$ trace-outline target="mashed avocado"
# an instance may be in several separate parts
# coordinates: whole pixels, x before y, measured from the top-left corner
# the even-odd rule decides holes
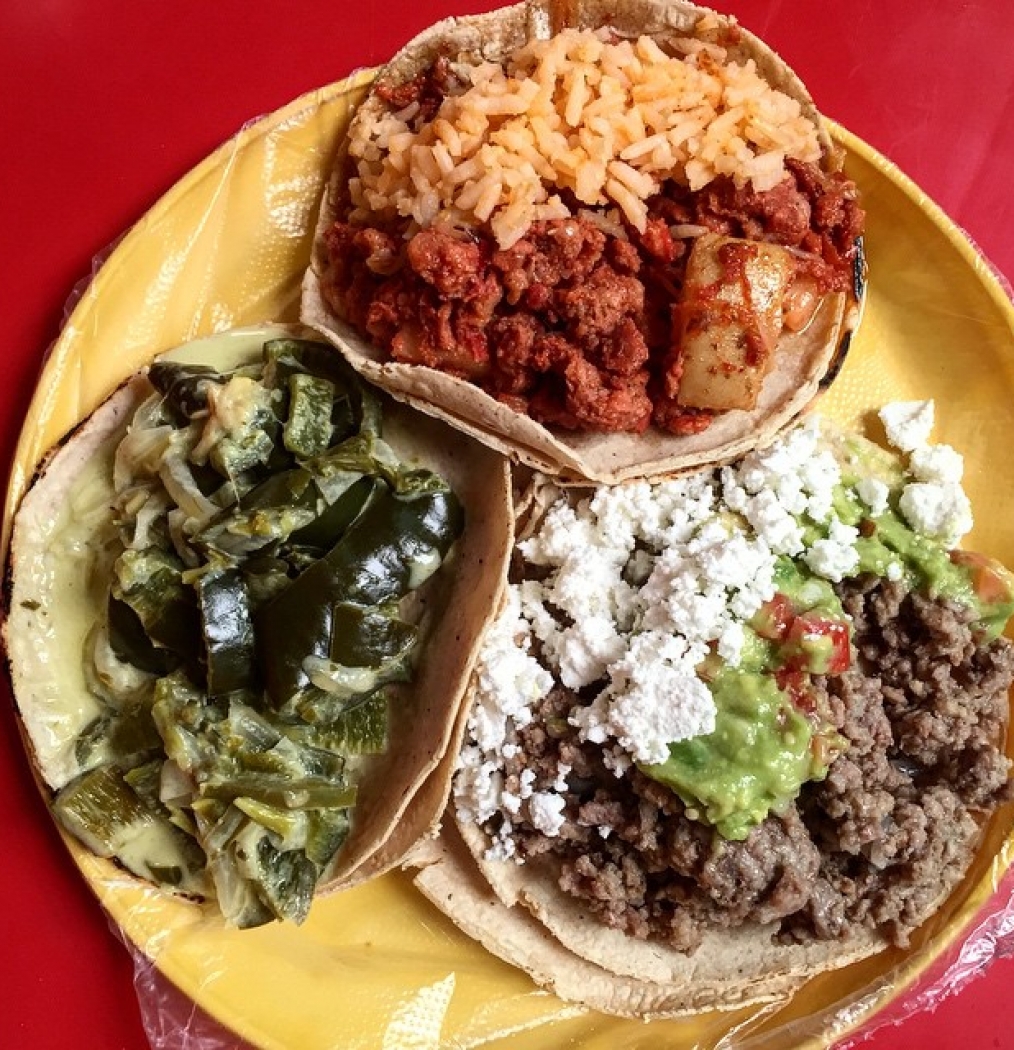
[[[828,765],[822,749],[815,746],[815,730],[770,673],[725,666],[709,684],[718,707],[716,730],[711,734],[679,742],[670,746],[670,758],[663,764],[643,767],[643,772],[673,789],[688,807],[688,816],[713,824],[724,838],[745,839],[754,825],[795,798],[804,782],[824,777]]]

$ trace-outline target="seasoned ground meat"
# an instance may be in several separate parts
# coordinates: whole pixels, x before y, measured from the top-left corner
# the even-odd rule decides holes
[[[454,88],[456,81],[449,59],[442,54],[427,68],[408,81],[396,85],[388,84],[380,84],[376,90],[379,97],[384,100],[393,111],[401,111],[417,102],[419,109],[416,118],[419,123],[428,122],[434,118],[445,96]]]
[[[806,280],[819,292],[850,290],[856,239],[864,221],[852,182],[809,165],[786,161],[786,178],[772,189],[759,193],[723,175],[695,194],[669,180],[648,203],[649,217],[643,234],[628,226],[606,232],[580,213],[583,207],[575,198],[565,201],[576,217],[537,222],[510,249],[500,249],[489,232],[419,228],[406,218],[376,230],[349,223],[350,204],[338,202],[338,219],[324,236],[330,266],[322,290],[332,309],[383,347],[398,362],[430,366],[476,383],[494,397],[544,423],[585,430],[642,432],[650,423],[675,434],[697,433],[710,425],[714,413],[679,405],[679,301],[692,240],[672,234],[682,226],[777,243],[805,251]],[[453,71],[444,57],[404,85],[381,87],[379,94],[395,112],[416,105],[413,128],[431,119],[453,84]]]
[[[549,790],[566,781],[564,822],[556,836],[546,836],[518,816],[512,831],[521,858],[552,854],[559,862],[561,889],[578,898],[605,923],[637,937],[659,939],[690,952],[709,928],[777,922],[777,937],[792,941],[841,938],[857,925],[876,929],[900,946],[934,903],[941,884],[965,862],[967,845],[986,815],[1011,796],[1008,760],[1001,750],[1007,718],[1007,692],[1014,677],[1014,647],[1003,637],[986,645],[976,637],[969,609],[906,591],[902,585],[867,577],[842,585],[839,593],[853,621],[857,660],[845,674],[816,679],[822,702],[849,746],[833,763],[824,781],[807,784],[794,804],[761,822],[744,841],[726,841],[710,828],[689,818],[680,798],[633,767],[617,777],[600,746],[580,742],[565,718],[580,698],[559,686],[546,698],[533,721],[519,732],[521,752],[506,761],[506,791]]]

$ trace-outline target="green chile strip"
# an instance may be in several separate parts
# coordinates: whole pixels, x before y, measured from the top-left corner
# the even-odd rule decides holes
[[[188,422],[208,409],[208,384],[222,385],[229,377],[212,367],[199,365],[185,365],[164,361],[154,363],[149,369],[148,378],[157,391],[163,395],[163,403],[180,423]]]
[[[265,360],[271,363],[275,371],[276,385],[282,386],[292,372],[303,372],[331,382],[339,389],[353,391],[358,403],[358,427],[362,432],[380,435],[381,427],[381,410],[379,401],[373,393],[364,387],[352,369],[328,344],[305,340],[282,338],[269,341],[264,345]],[[336,403],[340,418],[344,418],[344,413],[339,407]]]
[[[232,692],[253,687],[255,679],[254,631],[245,583],[241,573],[236,567],[222,570],[213,570],[202,575],[197,582],[206,657],[207,687],[208,695],[213,698]]]
[[[278,708],[311,683],[302,666],[308,655],[329,657],[334,604],[342,602],[371,606],[399,600],[412,588],[414,565],[437,551],[443,558],[464,525],[460,504],[447,488],[402,498],[388,491],[380,495],[367,508],[328,555],[298,577],[293,584],[260,610],[256,621],[264,681],[272,703]]]
[[[296,456],[307,458],[323,452],[329,447],[332,430],[332,406],[335,394],[335,385],[328,380],[302,373],[295,373],[289,377],[288,385],[290,397],[288,418],[284,426],[283,439],[285,448]]]
[[[361,513],[366,505],[379,493],[384,483],[377,478],[364,476],[351,484],[348,489],[309,524],[291,534],[290,542],[297,545],[320,549],[322,554],[331,548]]]
[[[149,548],[144,551],[125,550],[118,560],[115,569],[116,578],[112,591],[113,596],[130,607],[140,620],[153,643],[176,653],[185,660],[192,660],[199,649],[200,627],[197,605],[193,590],[182,579],[182,564],[176,556],[156,548]]]
[[[108,635],[111,648],[117,658],[150,674],[163,675],[173,668],[176,661],[168,650],[156,647],[151,641],[143,623],[133,608],[110,593],[107,608]]]
[[[417,637],[417,627],[406,622],[350,603],[337,603],[332,610],[332,637],[329,655],[334,662],[350,667],[371,667],[396,660],[410,651]]]

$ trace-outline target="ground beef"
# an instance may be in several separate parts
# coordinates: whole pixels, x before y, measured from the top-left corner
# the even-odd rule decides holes
[[[1001,751],[1007,719],[1007,691],[1014,676],[1014,647],[1002,638],[987,644],[977,637],[968,608],[907,591],[902,585],[870,577],[841,585],[840,596],[853,621],[857,659],[845,674],[816,679],[821,703],[849,744],[822,781],[810,783],[784,812],[768,816],[744,841],[729,841],[690,817],[678,796],[632,767],[619,777],[607,765],[603,747],[580,742],[565,717],[573,705],[585,702],[560,686],[546,698],[533,721],[519,732],[520,752],[506,761],[506,791],[522,794],[522,769],[535,772],[532,790],[550,790],[564,771],[565,822],[557,836],[547,837],[518,816],[511,832],[522,859],[551,854],[559,864],[559,885],[610,926],[690,952],[708,928],[778,922],[776,937],[786,941],[841,938],[855,927],[874,928],[900,946],[924,917],[944,882],[966,862],[968,843],[987,814],[1011,797],[1008,760]]]
[[[436,115],[445,96],[453,91],[458,84],[447,55],[439,55],[431,65],[406,82],[398,84],[379,83],[375,93],[394,111],[400,111],[418,102],[419,108],[415,118],[417,125],[430,122]]]
[[[478,384],[491,395],[542,422],[572,429],[641,432],[650,424],[679,435],[699,432],[709,426],[714,414],[680,405],[677,398],[680,372],[677,310],[691,241],[673,237],[671,227],[688,224],[732,235],[773,242],[807,251],[806,278],[822,291],[850,290],[856,239],[864,221],[852,182],[809,165],[788,162],[785,180],[761,194],[722,176],[695,194],[669,181],[649,203],[649,218],[643,234],[627,226],[619,236],[582,217],[536,222],[512,248],[501,250],[488,233],[426,229],[410,235],[408,218],[376,230],[347,222],[350,205],[339,203],[337,220],[324,235],[329,265],[322,292],[334,311],[383,347],[395,361],[431,366]],[[448,61],[439,57],[433,66],[405,84],[378,90],[395,111],[418,102],[413,127],[431,118],[454,81]],[[580,213],[579,201],[569,200],[573,212]]]

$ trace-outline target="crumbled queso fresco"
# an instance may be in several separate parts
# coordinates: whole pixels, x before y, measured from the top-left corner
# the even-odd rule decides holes
[[[620,777],[631,764],[665,762],[670,743],[713,732],[717,712],[712,695],[695,670],[712,648],[733,667],[740,663],[745,625],[774,594],[776,558],[783,554],[804,562],[815,575],[837,583],[858,569],[857,530],[835,516],[834,492],[843,479],[838,461],[821,440],[820,421],[812,417],[769,447],[721,470],[664,481],[603,487],[575,504],[562,492],[550,506],[535,534],[518,545],[533,578],[508,587],[504,608],[487,636],[478,662],[476,696],[454,783],[458,819],[483,825],[499,814],[501,821],[489,856],[504,859],[514,855],[511,821],[521,815],[548,837],[556,834],[563,823],[563,781],[552,790],[534,791],[535,773],[522,772],[519,791],[504,790],[503,761],[518,755],[517,731],[532,720],[532,708],[558,683],[574,691],[601,685],[589,706],[575,708],[569,718],[583,740],[602,745],[606,764]],[[886,406],[880,413],[891,445],[909,456],[898,507],[913,529],[953,547],[972,526],[970,505],[960,486],[963,459],[949,446],[927,444],[933,421],[933,402],[906,402]],[[865,477],[854,488],[874,518],[888,507],[889,489],[883,481]],[[901,563],[889,564],[888,578],[901,578]]]

